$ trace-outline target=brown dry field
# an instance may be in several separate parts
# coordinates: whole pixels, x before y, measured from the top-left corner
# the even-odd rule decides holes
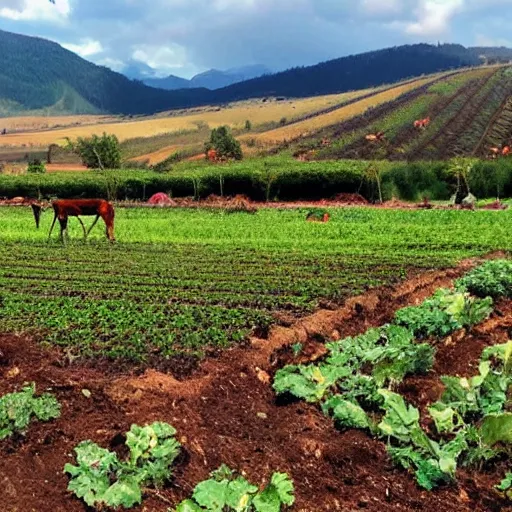
[[[89,125],[94,125],[102,123],[115,121],[119,117],[111,115],[71,115],[69,116],[24,116],[0,118],[0,131],[5,128],[9,132],[13,131],[18,132],[27,132],[47,130],[63,127]],[[3,139],[0,136],[0,145]]]
[[[9,133],[0,137],[0,147],[46,147],[52,143],[62,143],[67,136],[72,139],[89,136],[103,131],[116,135],[120,141],[140,137],[149,137],[161,134],[197,129],[199,123],[207,123],[210,128],[217,127],[226,124],[233,128],[242,128],[245,124],[246,120],[250,120],[254,126],[279,120],[284,117],[291,119],[321,110],[368,93],[371,90],[362,90],[342,94],[292,100],[262,102],[256,100],[232,104],[224,108],[194,109],[201,111],[194,113],[184,112],[184,116],[168,113],[167,117],[163,114],[137,120],[118,122],[107,122],[96,124],[78,126],[33,132],[17,133]]]
[[[138,156],[130,159],[131,161],[138,162],[143,162],[147,160],[150,165],[156,164],[164,160],[173,154],[183,146],[171,145],[173,146],[168,146],[154,152]]]

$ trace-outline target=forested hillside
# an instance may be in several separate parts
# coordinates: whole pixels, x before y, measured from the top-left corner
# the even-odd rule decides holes
[[[107,68],[90,63],[55,43],[41,39],[0,31],[0,101],[4,109],[13,112],[27,110],[34,110],[58,105],[57,110],[70,113],[86,113],[103,112],[133,114],[144,113],[198,104],[205,100],[205,91],[199,89],[195,90],[170,92],[148,87],[139,82],[130,80],[122,75]],[[62,106],[62,98],[67,98]]]
[[[437,45],[418,44],[395,47],[336,59],[308,67],[300,67],[233,85],[218,92],[218,99],[225,101],[229,98],[272,95],[296,96],[300,97],[331,93],[353,89],[361,89],[387,83],[392,83],[403,79],[450,69],[482,64],[485,60],[484,56],[489,58],[496,57],[512,59],[512,49],[488,48],[469,49],[459,45]]]
[[[107,68],[90,63],[55,43],[41,39],[0,31],[0,115],[44,109],[53,113],[106,113],[143,114],[172,109],[272,95],[302,97],[360,89],[398,81],[406,78],[448,69],[476,65],[493,56],[506,59],[512,52],[506,49],[467,49],[458,45],[433,46],[424,44],[398,47],[338,59],[308,67],[296,68],[273,75],[268,75],[213,91],[205,89],[189,89],[166,91],[149,87],[138,81],[131,80]]]

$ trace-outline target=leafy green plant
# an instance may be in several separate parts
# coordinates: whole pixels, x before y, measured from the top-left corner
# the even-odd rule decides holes
[[[457,465],[457,460],[461,453],[468,447],[463,433],[457,435],[454,439],[447,443],[441,444],[429,438],[419,424],[419,410],[407,404],[401,395],[385,390],[380,390],[385,400],[383,408],[387,412],[378,427],[383,435],[398,442],[400,447],[389,446],[389,451],[393,461],[406,469],[414,469],[418,484],[428,490],[432,489],[440,483],[448,481],[454,478]]]
[[[21,392],[7,394],[0,397],[0,440],[8,437],[17,432],[22,433],[26,430],[32,420],[47,421],[60,417],[60,405],[55,397],[50,394],[44,394],[39,397],[35,397],[35,384],[33,383],[23,388]]]
[[[286,473],[274,473],[269,484],[262,490],[248,482],[244,477],[238,475],[224,464],[217,470],[211,473],[211,478],[198,484],[194,490],[192,497],[179,504],[175,512],[280,512],[295,502],[293,482]]]
[[[325,402],[322,406],[323,411],[327,416],[331,415],[334,419],[341,427],[351,429],[349,428],[364,429],[370,427],[371,423],[369,418],[362,407],[352,401],[344,399],[343,395],[335,395]]]
[[[496,486],[497,489],[505,494],[506,497],[512,500],[512,473],[507,473],[505,477],[500,484]]]
[[[512,342],[488,348],[483,352],[479,368],[479,374],[470,378],[463,378],[448,376],[440,378],[446,388],[440,400],[431,406],[430,411],[440,430],[452,432],[456,427],[466,422],[478,420],[488,415],[499,414],[503,412],[507,400],[509,388],[512,384],[511,364],[512,360]]]
[[[489,316],[492,311],[492,298],[479,299],[473,298],[467,293],[456,292],[446,289],[441,289],[419,306],[406,307],[396,312],[395,319],[396,323],[411,330],[415,336],[421,337],[440,336],[446,336],[459,329],[477,324]]]
[[[457,289],[466,291],[479,297],[491,297],[495,298],[506,297],[512,297],[512,261],[508,260],[492,260],[481,265],[469,272],[463,277],[457,280],[455,284]]]
[[[71,476],[68,490],[74,492],[76,496],[83,499],[88,506],[131,507],[141,503],[143,488],[151,485],[160,486],[172,475],[171,467],[180,451],[180,444],[175,438],[176,430],[170,425],[160,422],[156,422],[151,425],[141,427],[133,424],[126,436],[126,445],[129,450],[128,460],[120,461],[116,453],[107,450],[90,441],[84,441],[75,448],[77,465],[66,464],[63,471]]]
[[[376,329],[370,329],[362,335],[327,344],[328,354],[326,361],[310,365],[289,365],[277,372],[274,381],[274,389],[279,394],[289,393],[298,398],[314,403],[339,395],[345,400],[354,404],[373,406],[381,403],[382,398],[377,392],[379,387],[400,382],[409,374],[426,372],[433,366],[434,348],[427,344],[417,344],[409,331],[403,327],[391,325]],[[334,411],[337,406],[330,406],[328,401],[323,412]]]

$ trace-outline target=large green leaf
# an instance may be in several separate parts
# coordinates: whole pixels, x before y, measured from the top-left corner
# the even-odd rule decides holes
[[[339,379],[349,374],[346,369],[331,365],[318,365],[301,366],[290,365],[277,372],[275,377],[273,386],[275,391],[279,394],[288,393],[312,403],[320,401],[329,389],[333,387]]]
[[[140,504],[142,500],[142,491],[136,478],[127,476],[121,478],[111,486],[109,488],[104,494],[102,499],[108,506],[113,507],[122,506],[126,508],[130,508],[137,504]]]
[[[276,489],[280,499],[285,505],[289,506],[293,505],[295,500],[294,495],[294,486],[292,481],[286,473],[281,473],[277,472],[272,475],[270,485]]]
[[[418,409],[406,404],[402,396],[387,390],[379,390],[379,392],[385,399],[383,408],[386,410],[386,414],[378,426],[383,435],[395,438],[406,443],[411,442],[411,431],[419,426],[419,413]]]
[[[250,484],[244,477],[238,477],[238,478],[230,482],[227,489],[226,498],[226,505],[232,508],[236,512],[243,512],[247,510],[252,501],[253,496],[259,491],[258,487]]]
[[[186,500],[182,502],[181,502],[176,509],[176,512],[204,512],[204,509],[198,505],[192,500]]]
[[[340,395],[335,395],[322,405],[323,412],[327,414],[331,411],[334,418],[339,425],[345,428],[356,428],[363,429],[369,427],[369,420],[367,415],[363,409],[358,405],[345,399]]]
[[[193,494],[194,500],[202,507],[212,512],[223,512],[224,508],[226,504],[229,480],[224,480],[220,482],[211,479],[200,483],[195,488]]]
[[[484,418],[481,428],[481,434],[483,442],[491,447],[500,442],[503,443],[512,443],[512,412],[499,415],[489,415]]]
[[[435,422],[436,428],[439,433],[451,433],[460,426],[462,421],[459,414],[452,408],[439,402],[428,408],[430,415]]]

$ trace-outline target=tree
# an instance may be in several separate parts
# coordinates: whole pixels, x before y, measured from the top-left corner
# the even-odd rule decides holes
[[[117,169],[121,167],[121,152],[119,146],[119,142],[116,136],[107,134],[104,132],[102,136],[94,135],[89,138],[84,138],[80,137],[74,142],[67,138],[68,147],[81,157],[84,164],[89,168],[102,169]]]
[[[470,176],[474,170],[478,160],[473,158],[456,157],[449,160],[449,166],[447,171],[449,175],[455,177],[457,181],[456,190],[455,194],[451,197],[454,204],[460,204],[465,201],[469,202],[475,200],[471,193],[469,181]]]
[[[215,150],[217,157],[232,158],[236,160],[242,160],[243,155],[240,143],[234,137],[227,126],[221,126],[211,131],[210,141],[205,144],[205,152],[208,156],[208,151]]]
[[[245,130],[247,131],[251,131],[252,129],[252,124],[250,120],[246,120],[245,125]]]

